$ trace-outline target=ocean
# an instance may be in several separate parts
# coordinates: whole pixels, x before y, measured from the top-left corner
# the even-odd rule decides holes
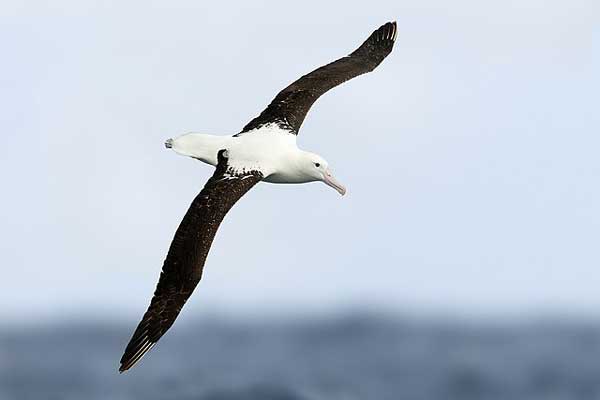
[[[407,317],[356,314],[313,318],[268,319],[249,321],[209,318],[175,326],[146,357],[130,372],[120,375],[117,371],[119,359],[137,320],[129,324],[98,322],[66,322],[48,325],[0,328],[0,400],[52,399],[103,400],[157,399],[204,400],[396,400],[400,399],[415,400],[533,400],[600,399],[600,323],[566,320],[544,320],[495,323],[444,319],[421,320]]]

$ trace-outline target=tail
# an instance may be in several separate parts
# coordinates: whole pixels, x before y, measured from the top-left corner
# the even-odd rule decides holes
[[[217,155],[218,151],[227,148],[231,137],[210,135],[195,133],[190,133],[174,138],[170,138],[165,141],[165,147],[172,150],[181,155],[191,157],[197,159],[213,166],[217,166]]]

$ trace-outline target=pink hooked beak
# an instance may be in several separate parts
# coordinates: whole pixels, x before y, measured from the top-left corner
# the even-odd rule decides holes
[[[339,182],[334,178],[329,169],[327,169],[323,175],[323,182],[337,191],[343,196],[346,192],[346,188]]]

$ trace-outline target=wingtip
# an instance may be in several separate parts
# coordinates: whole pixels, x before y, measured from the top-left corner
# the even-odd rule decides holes
[[[130,370],[137,362],[136,362],[129,365],[125,365],[124,363],[121,363],[118,369],[119,375],[121,375]]]
[[[391,40],[393,43],[396,40],[398,31],[397,28],[397,20],[387,22],[380,27],[377,31],[378,32],[377,39],[380,40]]]
[[[141,340],[137,339],[132,339],[130,343],[135,343],[135,345],[127,348],[120,362],[119,372],[120,374],[132,368],[155,346],[156,342],[151,342],[146,336],[141,338]]]
[[[127,363],[123,361],[121,361],[118,370],[119,374],[123,374],[123,373],[128,371],[133,365],[127,365]]]
[[[398,34],[397,23],[396,21],[390,21],[382,25],[374,31],[369,37],[365,43],[370,43],[370,46],[372,46],[389,51],[393,48]]]

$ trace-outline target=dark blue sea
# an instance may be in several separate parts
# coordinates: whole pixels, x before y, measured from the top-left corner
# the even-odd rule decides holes
[[[390,400],[467,400],[471,399],[500,400],[516,399],[533,400],[600,399],[600,323],[554,320],[546,320],[493,323],[444,320],[419,320],[406,317],[385,317],[361,314],[343,316],[242,322],[232,319],[209,318],[186,324],[177,324],[142,362],[131,371],[122,375],[117,374],[118,361],[137,320],[128,324],[66,322],[53,325],[43,324],[0,328],[0,400],[48,399],[107,400],[151,399],[210,400],[349,400],[357,399]]]

